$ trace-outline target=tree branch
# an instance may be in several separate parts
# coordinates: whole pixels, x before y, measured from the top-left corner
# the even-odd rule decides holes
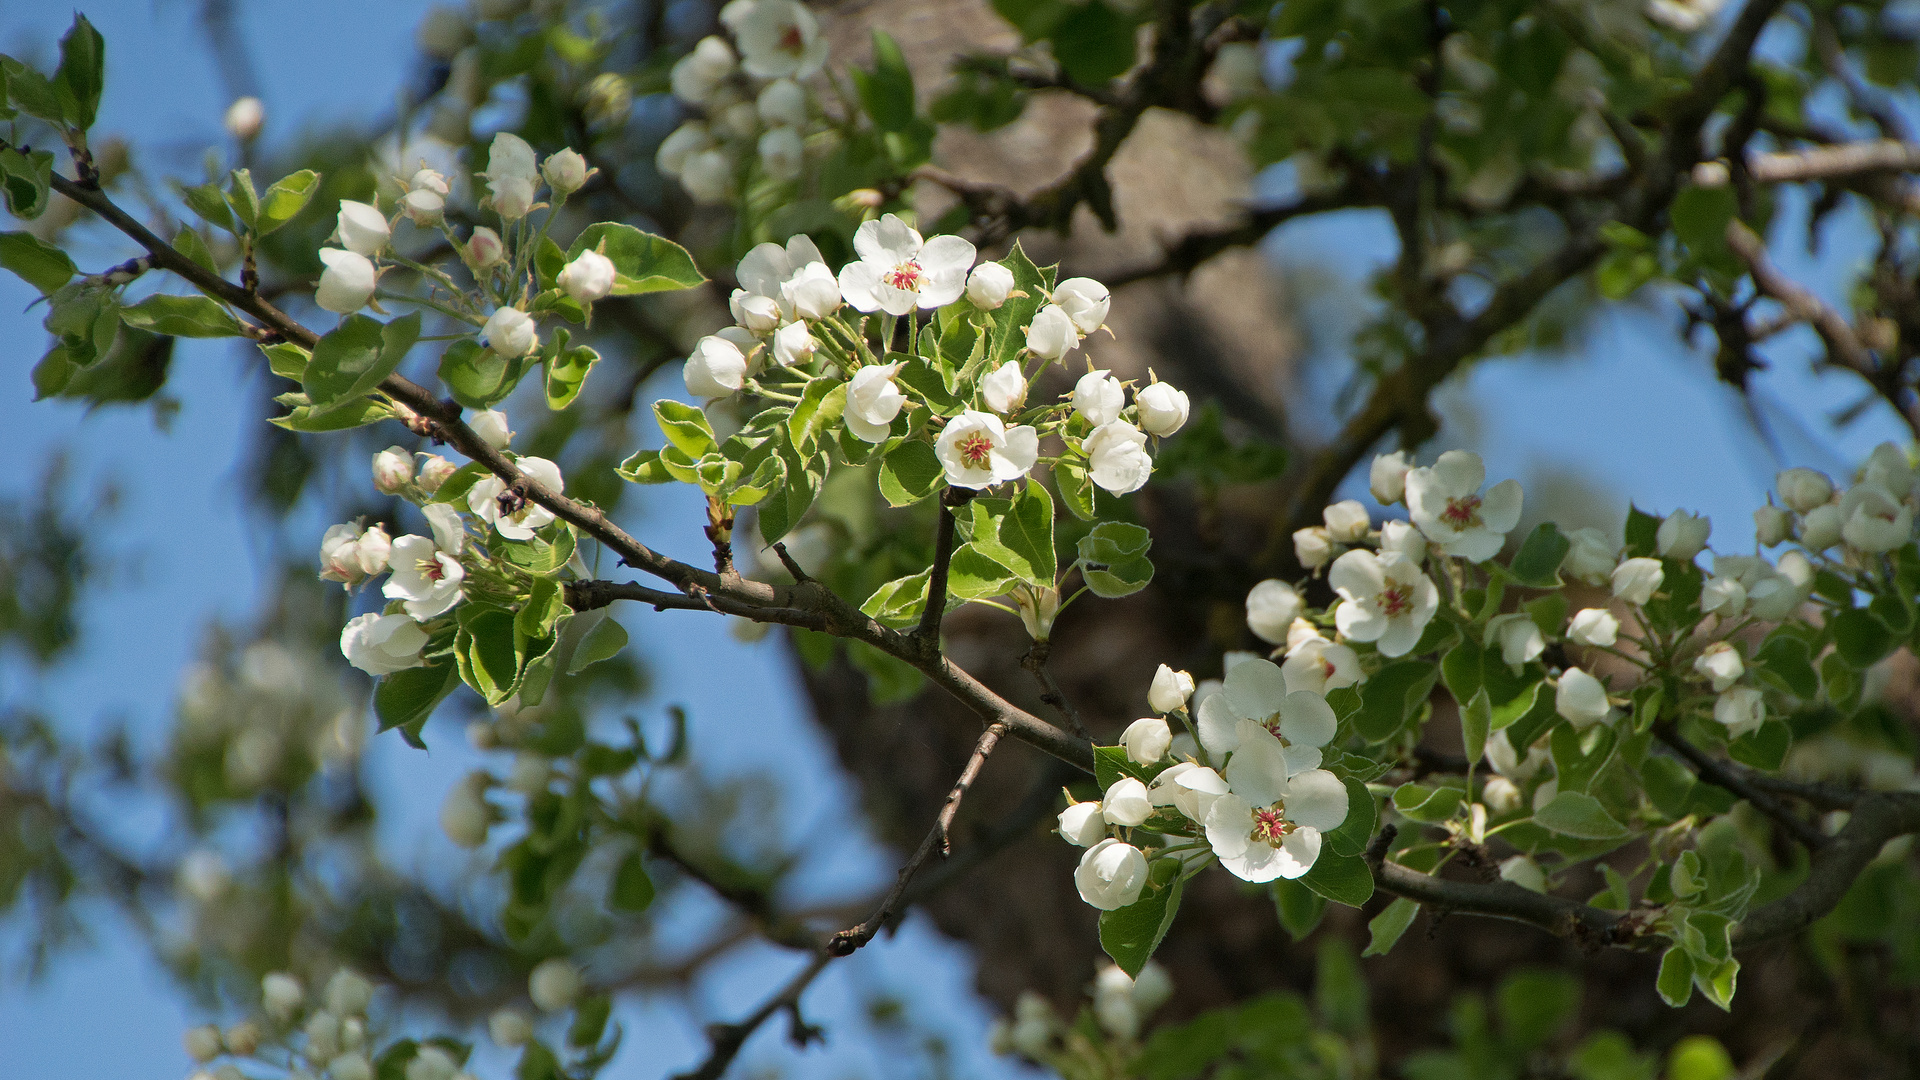
[[[1886,843],[1896,837],[1920,831],[1920,793],[1867,793],[1856,802],[1847,825],[1814,855],[1807,878],[1786,895],[1752,911],[1733,931],[1732,942],[1737,948],[1795,934],[1833,910],[1863,870],[1877,857]]]
[[[914,635],[921,647],[930,655],[939,652],[939,636],[948,594],[948,580],[954,548],[956,525],[954,509],[967,503],[975,494],[969,489],[948,487],[937,500],[939,514],[935,538],[935,548],[930,572],[926,603]]]
[[[794,1022],[793,1037],[803,1044],[818,1035],[800,1020],[799,999],[834,957],[821,951],[779,991],[760,1005],[755,1011],[737,1023],[712,1025],[707,1029],[711,1047],[708,1057],[695,1069],[676,1075],[672,1080],[720,1080],[748,1039],[765,1022],[781,1011],[790,1012]]]
[[[1079,713],[1073,706],[1046,665],[1050,652],[1050,641],[1042,640],[1036,642],[1021,658],[1021,666],[1030,672],[1039,684],[1042,692],[1042,701],[1051,706],[1065,719],[1073,732],[1083,738],[1090,738],[1089,733]]]
[[[1748,782],[1747,778],[1679,735],[1670,722],[1655,724],[1656,737],[1690,763],[1700,779],[1733,793],[1773,820],[1810,851],[1818,852],[1830,843],[1830,839],[1811,823],[1797,814],[1774,795]]]

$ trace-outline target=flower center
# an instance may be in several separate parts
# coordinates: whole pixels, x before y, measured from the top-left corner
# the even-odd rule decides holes
[[[962,459],[968,466],[977,468],[986,466],[994,445],[989,436],[983,432],[976,431],[963,436],[956,444],[956,448]]]
[[[1414,607],[1410,587],[1399,583],[1389,582],[1385,588],[1375,596],[1375,604],[1386,617],[1395,618],[1408,614]],[[1329,662],[1328,669],[1333,666]]]
[[[804,39],[800,27],[796,24],[790,24],[783,29],[777,47],[782,51],[797,55],[804,50]]]
[[[445,569],[437,557],[419,559],[417,571],[421,576],[427,580],[436,582],[442,580],[445,574]]]
[[[1460,498],[1448,498],[1446,509],[1440,515],[1441,520],[1454,528],[1463,530],[1480,524],[1478,512],[1482,504],[1482,499],[1477,495],[1470,495]]]
[[[1253,842],[1264,843],[1274,847],[1280,847],[1286,836],[1298,827],[1284,819],[1281,802],[1277,802],[1266,808],[1257,808],[1252,811],[1253,826],[1249,838]]]
[[[917,293],[924,274],[916,260],[909,260],[896,266],[882,275],[881,279],[884,284],[899,290]]]

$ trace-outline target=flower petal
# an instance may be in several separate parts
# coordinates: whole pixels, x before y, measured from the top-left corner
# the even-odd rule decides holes
[[[1217,798],[1209,810],[1205,825],[1208,841],[1215,854],[1223,859],[1239,857],[1250,847],[1251,808],[1247,801],[1231,792]]]
[[[1290,879],[1298,878],[1308,873],[1316,861],[1321,848],[1322,840],[1320,831],[1310,827],[1304,827],[1291,832],[1283,841],[1276,861],[1279,867],[1278,876]]]
[[[1289,779],[1285,796],[1286,817],[1297,824],[1322,831],[1336,829],[1346,820],[1349,808],[1347,788],[1333,773],[1320,769],[1311,769]]]
[[[880,283],[881,270],[877,264],[854,260],[843,266],[838,276],[839,287],[846,302],[857,310],[864,312],[871,312],[879,309],[880,301],[875,292]]]
[[[1372,551],[1352,550],[1343,555],[1333,563],[1328,576],[1329,584],[1346,600],[1375,596],[1385,588],[1386,576],[1380,560]]]
[[[1314,769],[1318,769],[1323,762],[1323,754],[1321,748],[1312,746],[1291,745],[1284,748],[1289,777]]]
[[[1238,730],[1239,745],[1224,769],[1224,777],[1232,791],[1254,805],[1267,805],[1281,798],[1287,790],[1287,764],[1283,748],[1278,739],[1255,721],[1241,721]]]
[[[1284,676],[1279,666],[1265,659],[1253,659],[1240,663],[1225,675],[1223,696],[1240,718],[1264,721],[1282,711],[1288,695]]]
[[[1484,497],[1480,512],[1482,520],[1487,528],[1502,534],[1510,532],[1518,523],[1522,511],[1523,493],[1519,480],[1507,479],[1493,486]]]
[[[1197,711],[1198,738],[1202,746],[1216,764],[1227,754],[1237,749],[1239,744],[1239,725],[1242,718],[1235,714],[1223,693],[1213,693],[1203,701]]]
[[[1485,481],[1486,472],[1483,459],[1477,454],[1462,450],[1452,450],[1441,454],[1432,468],[1433,474],[1439,481],[1446,495],[1460,497],[1477,493]]]
[[[1337,719],[1330,704],[1320,695],[1307,691],[1298,691],[1286,695],[1280,711],[1281,715],[1280,734],[1292,745],[1302,747],[1320,747],[1331,741],[1337,726]]]

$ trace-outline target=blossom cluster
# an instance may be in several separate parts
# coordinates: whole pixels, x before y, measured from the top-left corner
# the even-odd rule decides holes
[[[1110,1039],[1133,1044],[1140,1038],[1143,1023],[1173,996],[1175,984],[1162,966],[1149,960],[1134,977],[1115,965],[1103,965],[1088,989],[1088,1011],[1099,1031]],[[989,1027],[988,1045],[995,1054],[1018,1054],[1034,1062],[1066,1064],[1064,1060],[1087,1055],[1086,1035],[1081,1025],[1065,1023],[1046,999],[1032,991],[1024,991],[1017,1000],[1013,1021],[998,1019]],[[1067,1068],[1059,1069],[1065,1075],[1076,1075]]]
[[[660,173],[677,179],[697,203],[723,204],[737,197],[753,163],[766,178],[785,184],[800,178],[809,155],[809,136],[827,125],[804,83],[822,70],[829,48],[812,11],[796,0],[731,0],[719,16],[731,38],[714,35],[702,39],[671,68],[671,90],[677,99],[701,114],[680,124],[659,146],[655,160]]]
[[[872,346],[864,319],[847,317],[842,308],[882,316],[889,341],[895,319],[923,315],[933,321],[947,308],[963,315],[994,313],[1019,295],[1014,272],[1005,262],[978,262],[974,245],[957,235],[926,237],[892,213],[862,224],[853,239],[856,258],[834,272],[807,236],[755,246],[740,262],[729,306],[736,323],[698,341],[682,370],[688,392],[710,402],[742,394],[785,401],[796,379],[809,382],[809,364],[846,375],[844,425],[855,438],[876,446],[910,431],[902,415],[933,404],[903,376],[908,365],[936,365],[938,358],[886,353],[886,340]],[[1129,407],[1126,384],[1105,369],[1089,368],[1064,400],[1029,408],[1030,381],[1036,376],[1017,357],[1005,360],[958,389],[965,407],[930,417],[926,425],[948,484],[976,490],[1025,477],[1041,459],[1041,437],[1059,433],[1079,455],[1093,484],[1121,495],[1143,487],[1153,471],[1148,439],[1178,432],[1189,416],[1187,394],[1157,379],[1135,390]],[[1072,278],[1052,286],[1022,331],[1026,354],[1040,365],[1062,359],[1105,323],[1111,300],[1107,288],[1090,278]]]

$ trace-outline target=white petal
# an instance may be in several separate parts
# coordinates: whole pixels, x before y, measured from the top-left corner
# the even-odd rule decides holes
[[[1252,818],[1250,805],[1238,795],[1230,792],[1217,798],[1207,813],[1205,825],[1208,841],[1215,854],[1223,859],[1241,856],[1249,849]]]
[[[1304,876],[1316,862],[1322,843],[1321,833],[1312,827],[1301,827],[1285,837],[1278,852],[1279,877],[1292,879]]]
[[[879,309],[880,301],[875,291],[880,283],[881,269],[875,264],[855,260],[843,266],[838,277],[839,287],[846,302],[857,310],[864,312],[872,312]]]
[[[1285,811],[1287,819],[1303,826],[1324,831],[1338,828],[1346,819],[1349,811],[1347,788],[1333,773],[1320,769],[1313,769],[1294,776],[1288,782],[1285,798]]]
[[[1337,719],[1332,708],[1322,696],[1308,691],[1298,691],[1286,695],[1281,710],[1281,735],[1292,745],[1302,747],[1321,747],[1331,740],[1337,727]]]
[[[1479,455],[1468,451],[1454,450],[1441,454],[1432,469],[1447,495],[1460,497],[1477,493],[1485,481],[1485,464]]]
[[[1289,777],[1311,770],[1319,768],[1323,762],[1323,754],[1321,748],[1312,746],[1288,745],[1284,750]]]
[[[1223,693],[1214,693],[1205,698],[1197,710],[1198,737],[1201,744],[1216,764],[1227,754],[1237,749],[1239,742],[1238,734],[1241,717],[1235,715]]]
[[[1264,720],[1282,711],[1288,697],[1284,675],[1278,665],[1264,659],[1254,659],[1240,663],[1226,673],[1223,690],[1226,701],[1241,718]]]
[[[1239,746],[1225,767],[1224,776],[1231,790],[1254,805],[1265,806],[1281,798],[1287,790],[1287,762],[1280,741],[1259,724],[1252,721],[1242,721],[1239,728]]]
[[[1485,494],[1480,511],[1481,517],[1487,528],[1502,534],[1510,532],[1518,523],[1522,511],[1523,495],[1520,483],[1512,478],[1498,483]]]

